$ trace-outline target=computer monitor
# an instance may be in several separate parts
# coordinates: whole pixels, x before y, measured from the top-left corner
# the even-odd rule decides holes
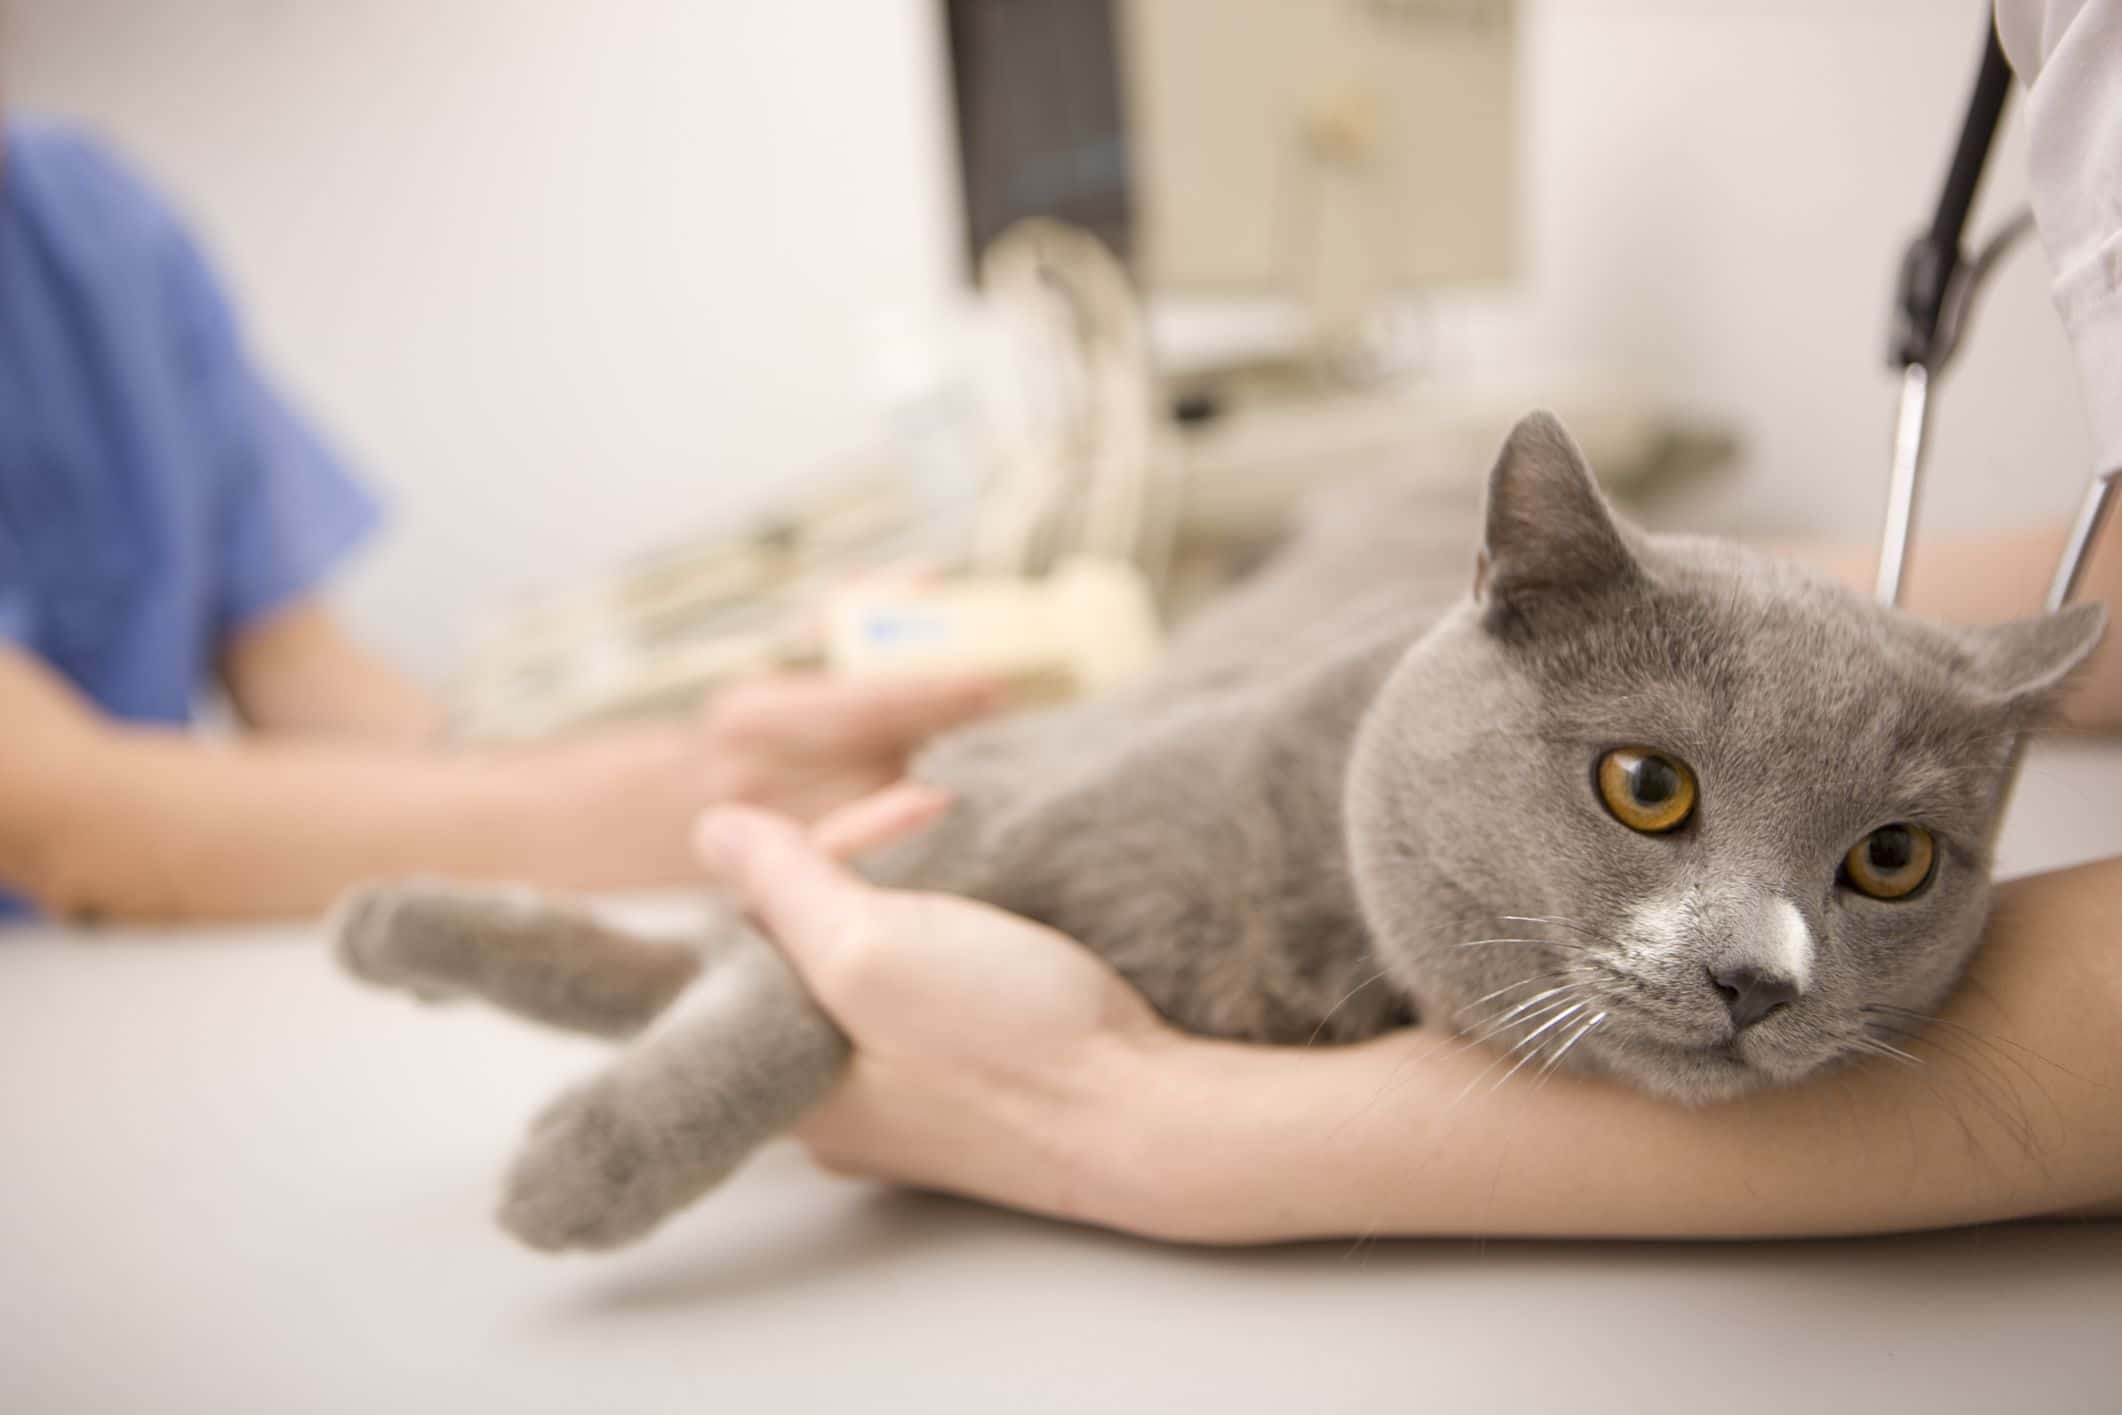
[[[1150,292],[1285,296],[1333,319],[1393,291],[1505,279],[1516,266],[1514,0],[946,0],[968,243],[975,253],[1020,216],[1051,215],[1092,230],[1124,257]]]

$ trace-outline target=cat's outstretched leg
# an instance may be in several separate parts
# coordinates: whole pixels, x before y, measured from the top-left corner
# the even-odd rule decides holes
[[[338,911],[338,954],[347,970],[371,983],[402,988],[430,1001],[468,995],[549,1025],[613,1039],[632,1037],[662,1012],[692,981],[701,968],[701,951],[677,941],[640,938],[606,927],[579,910],[555,903],[528,889],[473,888],[436,881],[415,880],[370,886],[357,891]]]
[[[777,948],[748,933],[721,955],[682,1000],[599,1074],[559,1097],[536,1119],[506,1178],[499,1217],[504,1226],[532,1247],[548,1250],[610,1247],[634,1240],[717,1184],[763,1142],[788,1128],[829,1089],[847,1060],[848,1042],[815,1004]]]

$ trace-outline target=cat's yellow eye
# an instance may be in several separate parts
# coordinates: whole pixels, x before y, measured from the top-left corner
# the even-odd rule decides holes
[[[1606,807],[1621,823],[1641,833],[1654,834],[1669,832],[1684,824],[1693,812],[1698,795],[1692,771],[1677,760],[1646,748],[1626,747],[1607,752],[1599,762],[1596,775],[1599,792]]]
[[[1908,823],[1895,823],[1876,829],[1850,849],[1844,857],[1842,874],[1850,887],[1878,900],[1891,901],[1909,897],[1921,888],[1931,876],[1936,854],[1935,840],[1926,828]]]

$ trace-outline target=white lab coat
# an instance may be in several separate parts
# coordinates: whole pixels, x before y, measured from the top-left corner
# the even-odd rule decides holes
[[[2096,473],[2122,470],[2122,0],[1995,0],[1997,30],[2005,53],[2027,91],[2030,193],[2034,216],[2055,276],[2053,296],[2073,346],[2092,432]]]

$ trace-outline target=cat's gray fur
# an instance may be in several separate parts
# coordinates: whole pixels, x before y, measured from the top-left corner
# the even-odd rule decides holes
[[[1977,941],[1987,909],[1987,845],[2012,745],[2100,637],[2103,611],[2091,606],[1991,630],[1953,630],[1885,609],[1800,568],[1712,540],[1648,536],[1616,523],[1560,425],[1537,413],[1515,428],[1491,473],[1485,531],[1471,595],[1446,534],[1407,491],[1369,494],[1325,510],[1276,565],[1183,633],[1155,673],[1098,702],[961,729],[933,746],[914,771],[959,797],[944,821],[871,866],[880,880],[964,893],[1054,925],[1106,957],[1181,1028],[1266,1042],[1348,1041],[1416,1020],[1478,1032],[1521,1059],[1591,1070],[1678,1100],[1708,1100],[1798,1078],[1867,1048],[1876,1004],[1929,1011],[1953,985]],[[347,915],[343,952],[356,973],[426,993],[468,992],[547,1021],[632,1040],[607,1069],[556,1102],[537,1122],[508,1179],[503,1222],[537,1247],[599,1247],[633,1239],[710,1187],[825,1091],[847,1046],[768,943],[732,925],[707,952],[609,935],[577,916],[432,884],[372,891]],[[1602,808],[1591,778],[1603,751],[1645,745],[1686,761],[1700,784],[1695,818],[1673,835],[1635,834]],[[1884,904],[1837,886],[1841,856],[1876,826],[1911,819],[1935,832],[1941,855],[1931,884],[1909,900]],[[1766,1020],[1736,1031],[1711,974],[1741,965],[1799,972],[1803,994]]]

